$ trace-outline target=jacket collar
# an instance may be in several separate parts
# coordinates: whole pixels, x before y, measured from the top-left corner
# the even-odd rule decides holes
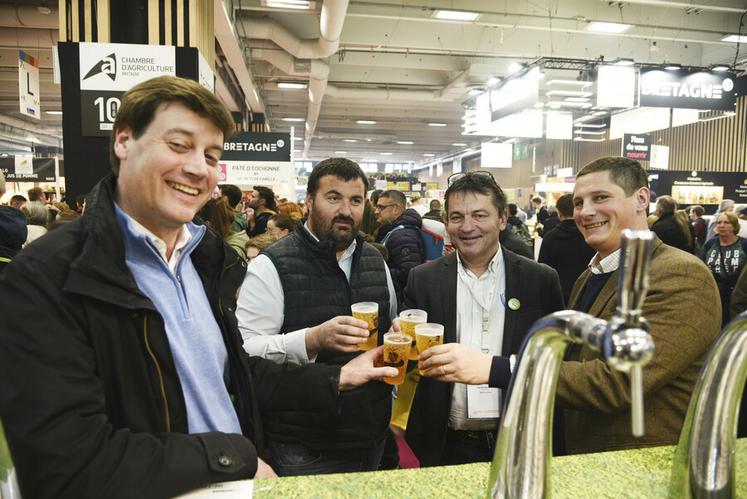
[[[439,259],[444,271],[441,283],[442,310],[452,312],[444,314],[444,320],[445,342],[456,342],[457,293],[457,262],[456,251]],[[506,282],[505,295],[507,300],[511,297],[517,296],[522,285],[522,274],[524,267],[524,259],[501,246],[504,261]],[[514,315],[508,307],[505,312],[504,327],[504,338],[503,349],[508,348],[507,343],[510,339],[514,321]]]
[[[321,240],[314,237],[305,227],[307,219],[305,218],[300,221],[296,227],[294,234],[301,242],[315,254],[322,258],[329,259],[337,263],[336,249],[333,240]],[[364,240],[360,233],[355,237],[356,247],[353,256],[353,263],[357,262],[362,252]]]
[[[134,277],[125,263],[124,240],[114,211],[114,193],[116,189],[116,177],[110,174],[98,183],[92,190],[87,199],[86,210],[81,222],[83,226],[84,240],[80,254],[71,264],[69,273],[63,286],[64,291],[90,297],[129,309],[148,309],[155,310],[151,301],[140,292]],[[216,280],[225,269],[238,262],[238,254],[231,255],[225,251],[219,237],[212,230],[207,230],[202,240],[190,255],[204,284],[209,281]]]

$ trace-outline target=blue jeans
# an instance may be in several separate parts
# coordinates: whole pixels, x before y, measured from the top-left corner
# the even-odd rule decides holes
[[[299,444],[271,442],[269,448],[271,465],[279,476],[295,476],[370,471],[377,471],[384,451],[385,439],[383,439],[372,447],[342,450],[313,450]]]

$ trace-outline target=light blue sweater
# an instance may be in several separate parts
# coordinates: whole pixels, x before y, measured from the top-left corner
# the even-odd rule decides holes
[[[163,319],[168,340],[182,388],[187,411],[189,433],[201,433],[215,431],[230,433],[241,433],[239,422],[228,393],[228,363],[227,352],[221,332],[212,312],[200,278],[189,256],[204,236],[206,228],[190,223],[186,225],[192,237],[182,249],[173,274],[150,239],[154,235],[148,234],[115,204],[115,210],[124,241],[126,264],[132,273],[141,292],[151,300]]]

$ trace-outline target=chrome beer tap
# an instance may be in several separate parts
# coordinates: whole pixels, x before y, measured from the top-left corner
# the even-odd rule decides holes
[[[735,473],[737,424],[740,404],[747,374],[747,311],[737,316],[726,326],[709,352],[694,389],[673,461],[670,484],[669,497],[678,499],[703,498],[715,499],[736,497],[736,482]]]
[[[653,356],[654,344],[640,311],[648,288],[647,272],[654,236],[649,230],[637,231],[628,229],[623,232],[621,258],[617,285],[618,307],[615,315],[609,322],[581,312],[566,310],[549,315],[536,322],[530,331],[508,390],[507,401],[503,413],[489,479],[488,498],[546,498],[551,496],[550,472],[553,409],[559,371],[566,349],[572,343],[585,344],[600,352],[610,366],[629,375],[631,387],[631,399],[632,433],[637,436],[643,436],[643,391],[641,370]]]

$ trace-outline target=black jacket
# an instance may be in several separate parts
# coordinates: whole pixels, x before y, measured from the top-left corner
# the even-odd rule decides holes
[[[19,254],[0,276],[0,315],[4,320],[0,332],[0,412],[24,497],[108,497],[169,497],[211,482],[253,477],[263,445],[262,418],[271,418],[281,411],[303,410],[320,424],[335,412],[339,374],[338,367],[290,368],[244,354],[234,314],[236,294],[245,273],[244,261],[210,229],[190,256],[202,281],[228,353],[228,386],[244,436],[217,432],[189,435],[183,394],[161,315],[139,289],[125,262],[123,239],[113,208],[114,177],[109,176],[96,186],[89,196],[85,216],[54,231]]]
[[[401,299],[401,292],[406,284],[408,275],[412,268],[423,263],[425,259],[422,241],[420,237],[420,229],[422,225],[422,219],[418,212],[410,208],[389,225],[383,225],[378,232],[378,241],[385,245],[389,253],[387,262],[397,294]]]
[[[390,327],[390,299],[386,276],[385,262],[379,252],[359,236],[352,258],[350,282],[338,265],[335,247],[332,241],[315,241],[300,221],[293,233],[265,249],[263,253],[271,260],[279,275],[284,295],[284,320],[280,334],[321,324],[337,316],[352,314],[351,307],[352,303],[368,301],[379,303],[379,344],[383,344],[383,335]],[[294,442],[313,449],[342,449],[371,448],[384,437],[391,418],[391,386],[381,381],[372,381],[360,387],[340,394],[337,414],[322,425],[311,424],[304,411],[279,414],[265,425],[268,439],[274,442]],[[317,355],[316,364],[343,365],[359,354],[324,350]]]
[[[513,226],[509,225],[500,233],[499,239],[501,246],[515,253],[531,260],[534,260],[533,248],[527,245],[525,241],[517,233]]]
[[[515,310],[506,306],[503,332],[502,355],[494,357],[489,383],[492,387],[506,388],[510,377],[507,355],[517,354],[525,336],[534,322],[544,316],[563,308],[563,304],[560,286],[556,272],[550,268],[512,253],[503,248],[505,268],[505,300],[518,299],[519,307]],[[418,383],[408,421],[406,439],[423,466],[435,466],[441,464],[446,437],[452,393],[453,383],[444,383],[431,378],[421,377]],[[455,252],[414,269],[410,274],[405,292],[404,307],[421,309],[428,312],[428,321],[444,324],[444,343],[456,343],[457,303],[457,260]]]
[[[693,241],[693,234],[692,229],[688,224],[685,230],[677,223],[674,214],[668,213],[662,215],[654,224],[651,229],[661,240],[664,243],[690,253],[694,252],[693,244],[688,242],[684,230],[690,231],[690,240]]]
[[[583,236],[572,219],[568,219],[563,221],[552,230],[544,234],[540,248],[538,258],[538,263],[544,263],[555,269],[559,275],[565,303],[569,302],[570,294],[575,281],[588,266],[589,262],[596,252],[593,248],[587,245]]]

